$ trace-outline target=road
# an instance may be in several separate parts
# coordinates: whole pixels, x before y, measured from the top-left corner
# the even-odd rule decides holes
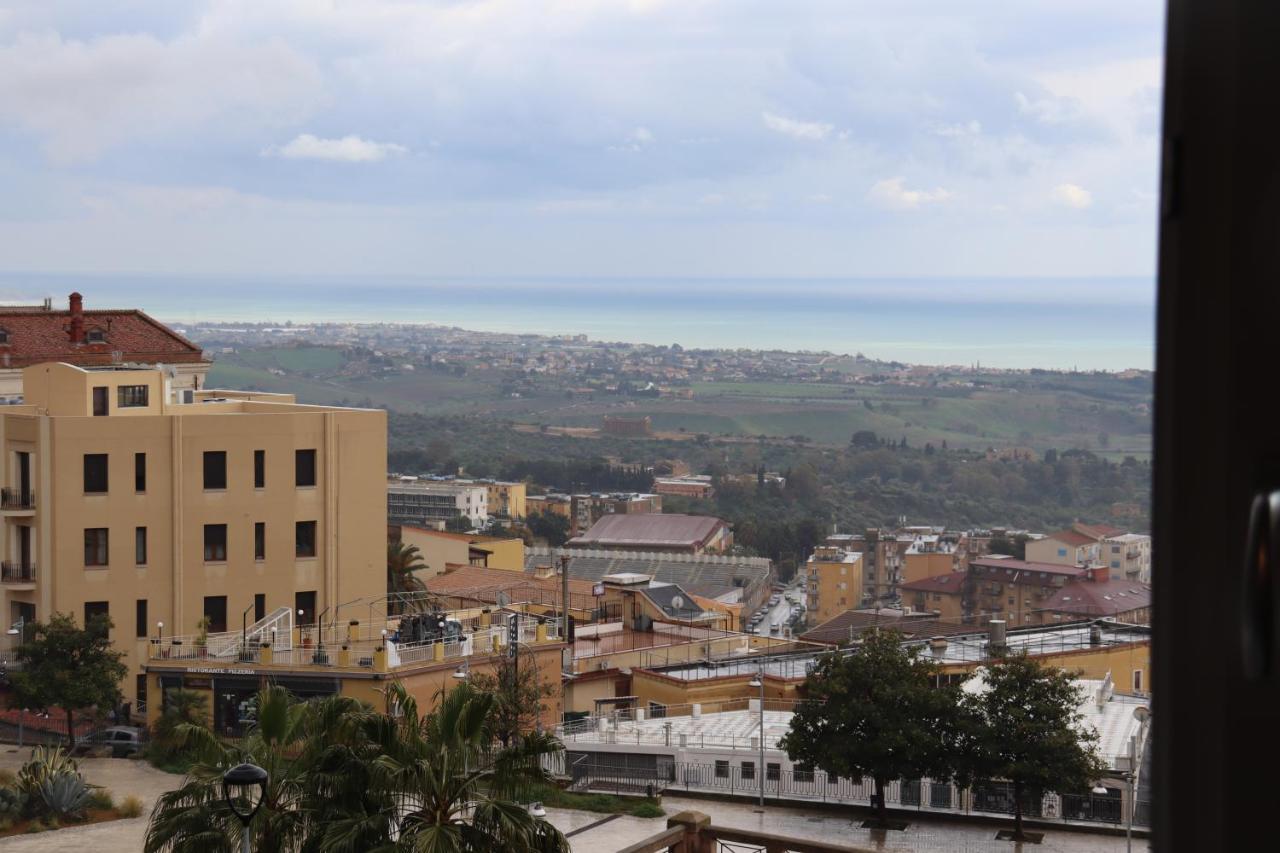
[[[751,632],[759,635],[766,636],[770,634],[771,626],[777,623],[780,627],[780,635],[782,634],[793,605],[787,601],[784,593],[778,603],[769,609],[768,614]],[[788,587],[788,592],[793,592],[798,596],[798,600],[803,600],[801,586],[794,584]]]

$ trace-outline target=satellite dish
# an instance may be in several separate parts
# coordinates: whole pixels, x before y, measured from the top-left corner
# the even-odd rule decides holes
[[[683,609],[685,605],[685,601],[683,597],[679,595],[674,595],[671,601],[672,606],[677,610]]]
[[[510,597],[508,593],[504,591],[499,591],[496,595],[496,602],[499,607],[506,607],[510,602]]]

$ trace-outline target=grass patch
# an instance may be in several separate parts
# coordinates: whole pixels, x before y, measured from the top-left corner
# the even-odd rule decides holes
[[[145,758],[153,767],[166,772],[179,775],[186,775],[195,761],[183,755],[164,755],[149,752]]]
[[[657,799],[642,797],[622,797],[606,794],[569,792],[554,786],[542,786],[534,791],[531,799],[539,800],[547,806],[606,814],[619,814],[645,818],[662,817],[665,813]]]

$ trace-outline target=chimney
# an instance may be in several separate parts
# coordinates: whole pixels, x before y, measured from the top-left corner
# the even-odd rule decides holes
[[[1089,637],[1090,645],[1097,646],[1102,644],[1103,635],[1101,623],[1095,622],[1090,626]]]
[[[987,646],[988,655],[995,657],[1004,655],[1007,650],[1006,633],[1006,620],[993,619],[989,621],[989,638]]]
[[[1106,583],[1109,579],[1109,567],[1105,565],[1093,566],[1087,569],[1087,576],[1090,581],[1101,583]]]
[[[946,638],[940,636],[931,638],[929,642],[929,646],[932,653],[935,657],[943,657],[948,646],[948,642]]]
[[[82,301],[82,295],[78,292],[72,292],[69,297],[69,307],[70,321],[68,329],[71,342],[75,344],[83,343],[85,337]]]

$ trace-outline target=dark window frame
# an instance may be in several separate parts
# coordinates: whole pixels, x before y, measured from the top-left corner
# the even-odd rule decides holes
[[[205,563],[219,563],[227,561],[228,524],[214,524],[204,524],[203,529],[203,551]],[[219,542],[219,532],[221,541]]]
[[[135,638],[147,638],[149,629],[148,604],[148,599],[137,599],[135,603]]]
[[[148,532],[146,526],[137,526],[135,529],[135,565],[140,566],[144,566],[148,565],[149,551]]]
[[[265,522],[255,522],[254,529],[254,557],[255,561],[265,561],[266,542]]]
[[[310,488],[317,486],[317,451],[313,449],[296,449],[295,454],[295,488]]]
[[[227,487],[227,451],[212,450],[203,452],[202,459],[203,487],[204,491],[225,491]]]
[[[135,493],[145,493],[147,489],[147,454],[144,452],[136,452],[134,469],[135,489]]]
[[[299,521],[295,523],[295,558],[313,558],[317,556],[318,546],[318,523],[312,519],[307,521]]]
[[[149,385],[123,385],[117,386],[117,408],[143,408],[149,406]]]
[[[254,450],[254,489],[265,489],[265,450]]]
[[[84,453],[83,458],[83,490],[85,495],[101,495],[109,493],[109,467],[109,453]],[[96,468],[100,460],[101,469]]]
[[[85,562],[85,567],[109,567],[110,548],[109,535],[109,528],[101,527],[99,528],[84,528]]]

